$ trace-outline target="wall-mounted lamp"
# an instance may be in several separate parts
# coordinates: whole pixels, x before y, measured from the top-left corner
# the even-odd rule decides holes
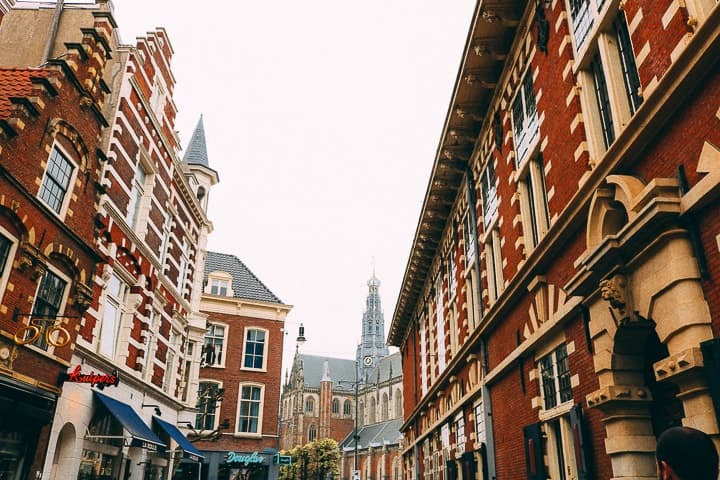
[[[154,408],[154,412],[157,416],[161,416],[162,414],[159,405],[155,404],[148,404],[142,403],[141,406],[143,408],[148,407],[152,407]]]

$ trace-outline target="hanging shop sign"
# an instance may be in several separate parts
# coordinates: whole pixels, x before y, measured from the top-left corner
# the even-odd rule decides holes
[[[256,451],[251,454],[238,453],[230,451],[226,456],[226,463],[241,463],[246,465],[255,464],[262,464],[265,458]]]
[[[97,373],[91,370],[90,373],[83,373],[81,369],[81,365],[77,365],[71,372],[61,374],[60,379],[61,382],[80,383],[90,384],[92,386],[102,390],[107,386],[113,386],[117,387],[120,381],[118,371],[114,369],[110,374]]]

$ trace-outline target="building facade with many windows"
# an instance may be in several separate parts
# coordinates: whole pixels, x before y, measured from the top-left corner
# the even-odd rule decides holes
[[[80,100],[80,106],[106,118],[108,125],[92,153],[103,159],[97,172],[87,166],[79,172],[63,149],[48,159],[50,182],[41,184],[41,198],[57,212],[87,213],[88,220],[77,232],[89,231],[100,260],[97,267],[86,274],[90,297],[87,309],[74,327],[77,337],[67,362],[62,393],[55,409],[43,466],[35,478],[141,478],[150,480],[182,477],[199,471],[200,455],[177,427],[194,417],[201,346],[205,327],[204,318],[199,315],[204,249],[211,226],[206,214],[209,190],[219,177],[208,165],[202,119],[182,160],[179,143],[175,130],[176,109],[172,97],[175,80],[170,67],[173,50],[166,32],[160,28],[138,39],[135,45],[120,44],[109,2],[92,3],[20,3],[6,15],[0,29],[1,63],[21,66],[55,62],[71,47],[84,60],[102,58],[79,41],[106,51],[104,68],[92,68],[90,98]],[[61,287],[64,278],[59,274],[41,284],[44,300],[43,314],[53,314],[62,304]],[[85,184],[83,192],[94,192],[97,198],[72,207],[78,194],[69,195],[69,186]],[[100,34],[89,29],[101,19],[105,26]],[[65,247],[66,255],[80,250]],[[29,31],[35,32],[30,43],[26,38]],[[93,95],[105,99],[93,104]]]
[[[670,426],[685,424],[718,436],[717,339],[720,329],[720,225],[717,204],[720,181],[720,76],[720,8],[715,0],[672,1],[555,0],[542,2],[478,1],[389,333],[389,343],[402,349],[404,382],[404,471],[407,479],[655,478],[655,437]]]
[[[286,317],[292,307],[285,304],[273,293],[234,255],[208,251],[202,290],[201,313],[208,323],[201,349],[202,362],[198,381],[196,410],[190,435],[205,457],[201,478],[223,480],[264,480],[277,478],[279,468],[273,461],[279,445],[279,411],[282,357]]]
[[[100,135],[108,123],[100,110],[107,96],[94,72],[103,72],[111,53],[99,39],[109,39],[113,29],[111,16],[94,17],[84,33],[77,29],[78,42],[67,46],[63,58],[50,61],[40,68],[11,67],[0,61],[0,222],[0,412],[0,477],[23,480],[40,478],[65,374],[77,345],[81,318],[92,304],[92,282],[95,270],[102,258],[94,240],[93,220],[99,196],[96,186],[106,159],[98,151]],[[2,2],[0,14],[6,13],[7,2]]]

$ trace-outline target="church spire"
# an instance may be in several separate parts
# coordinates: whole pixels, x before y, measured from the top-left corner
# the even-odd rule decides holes
[[[373,264],[373,272],[371,277],[367,283],[369,291],[366,300],[366,307],[363,315],[362,328],[362,335],[361,342],[357,349],[357,360],[361,366],[362,373],[376,365],[380,359],[388,355],[389,351],[385,342],[384,319],[379,292],[380,282],[375,273],[375,269]]]

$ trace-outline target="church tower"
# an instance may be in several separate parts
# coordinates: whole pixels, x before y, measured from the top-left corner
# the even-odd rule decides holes
[[[363,315],[362,328],[362,338],[360,343],[357,348],[356,359],[360,368],[360,372],[363,376],[377,365],[379,360],[389,355],[388,347],[385,342],[384,319],[379,292],[380,282],[373,271],[372,277],[367,282],[369,289],[366,301],[366,308]]]

